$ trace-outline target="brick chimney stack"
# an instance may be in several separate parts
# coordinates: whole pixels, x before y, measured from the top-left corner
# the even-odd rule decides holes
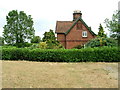
[[[80,10],[75,10],[73,14],[73,20],[74,22],[77,18],[82,17],[82,14]]]

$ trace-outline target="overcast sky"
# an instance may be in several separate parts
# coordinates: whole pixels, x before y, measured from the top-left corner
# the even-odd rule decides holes
[[[93,31],[97,34],[99,25],[100,23],[105,27],[104,23],[103,23],[106,18],[112,19],[111,18],[111,17],[114,11],[118,9],[118,3],[120,0],[2,0],[0,3],[0,36],[2,36],[3,28],[3,27],[6,23],[6,16],[9,12],[9,11],[13,10],[24,11],[27,15],[31,15],[33,19],[34,22],[35,34],[41,37],[42,37],[45,31],[49,31],[49,29],[51,29],[55,31],[56,21],[72,21],[73,19],[73,11],[76,10],[80,10],[82,13],[82,18],[86,23],[89,26],[91,26]],[[108,33],[107,29],[105,29],[105,32]]]

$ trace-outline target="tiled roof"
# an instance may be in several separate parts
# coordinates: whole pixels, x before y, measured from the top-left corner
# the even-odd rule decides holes
[[[73,24],[75,22],[71,21],[57,21],[56,24],[56,31],[54,32],[59,33],[64,33],[68,31]]]
[[[94,35],[96,35],[91,29],[91,28],[87,26],[87,24],[83,21],[81,17],[80,17],[74,21],[57,21],[56,26],[56,31],[54,32],[59,33],[61,33],[68,34],[78,21],[79,20],[83,23],[90,32]]]

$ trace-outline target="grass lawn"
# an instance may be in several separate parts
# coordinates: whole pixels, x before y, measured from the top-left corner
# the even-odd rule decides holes
[[[73,63],[64,63],[46,62],[38,62],[20,61],[2,61],[2,88],[118,88],[118,63],[104,63],[100,62],[96,63],[89,62]]]

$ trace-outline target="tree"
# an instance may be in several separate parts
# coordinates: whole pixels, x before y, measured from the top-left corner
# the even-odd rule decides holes
[[[57,41],[54,33],[53,30],[49,29],[51,30],[49,32],[45,32],[44,35],[43,40],[42,38],[43,42],[44,42],[56,44],[59,42]]]
[[[39,43],[41,40],[42,39],[38,36],[34,36],[31,40],[31,43]]]
[[[118,36],[118,32],[120,32],[120,27],[119,29],[120,24],[119,26],[118,21],[119,14],[117,10],[116,10],[112,16],[112,17],[111,21],[110,19],[106,18],[104,22],[106,25],[106,29],[107,27],[111,34],[110,36],[114,38],[117,38]]]
[[[4,45],[4,38],[0,36],[0,46]]]
[[[44,34],[43,41],[49,43],[56,43],[57,41],[54,33],[53,30],[49,29],[51,30],[49,32],[45,32]]]
[[[100,24],[99,28],[98,37],[106,37],[106,34],[104,34],[104,30],[101,24]]]
[[[62,48],[62,47],[59,42],[60,41],[57,41],[54,33],[53,30],[48,31],[50,32],[45,32],[44,35],[43,40],[42,38],[43,42],[46,42],[48,46],[49,49],[54,49],[57,48],[55,49],[61,48]]]
[[[35,33],[35,31],[33,27],[33,21],[31,17],[31,15],[25,15],[27,14],[23,12],[25,11],[22,11],[18,12],[17,10],[13,10],[11,11],[10,11],[6,17],[7,24],[2,28],[4,28],[3,35],[4,39],[7,44],[14,45],[18,46],[19,44],[27,42],[27,40],[31,40],[31,37],[32,39]]]

